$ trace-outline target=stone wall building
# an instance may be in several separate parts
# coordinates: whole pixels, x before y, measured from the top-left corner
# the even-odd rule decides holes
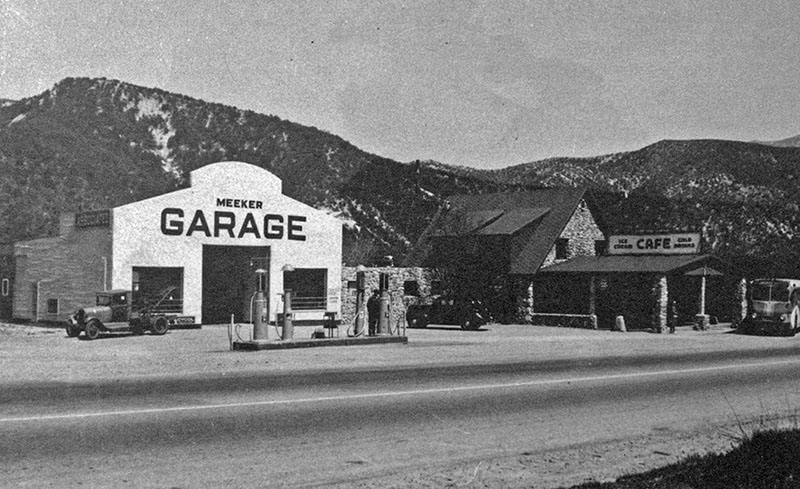
[[[507,193],[452,196],[436,215],[405,262],[406,266],[424,267],[436,270],[451,293],[473,296],[483,301],[496,319],[502,322],[530,322],[536,305],[533,293],[534,277],[542,268],[567,261],[577,256],[594,255],[605,248],[605,236],[598,221],[599,212],[592,198],[584,189],[568,188],[556,188]]]

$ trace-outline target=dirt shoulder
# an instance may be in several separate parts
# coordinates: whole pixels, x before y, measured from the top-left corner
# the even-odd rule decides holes
[[[679,462],[689,457],[728,452],[740,443],[744,434],[756,430],[793,425],[790,420],[768,419],[749,423],[711,426],[700,432],[659,431],[635,438],[580,445],[557,451],[529,452],[488,459],[480,459],[443,467],[433,467],[333,486],[342,489],[349,487],[361,489],[396,488],[480,488],[503,489],[529,488],[546,489],[566,488],[593,482],[612,482],[625,475],[638,474]]]

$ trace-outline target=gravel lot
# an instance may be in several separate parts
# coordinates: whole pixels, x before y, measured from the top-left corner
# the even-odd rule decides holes
[[[6,385],[45,382],[90,382],[152,377],[223,375],[227,372],[266,371],[309,371],[339,369],[389,368],[396,366],[460,364],[480,362],[507,362],[624,356],[779,348],[794,349],[800,345],[800,338],[740,336],[723,327],[703,332],[681,327],[675,334],[627,333],[517,325],[490,325],[479,331],[467,332],[454,328],[434,328],[408,331],[408,345],[380,345],[257,351],[231,351],[227,325],[214,325],[192,330],[174,330],[163,336],[106,335],[93,342],[67,337],[62,329],[0,323],[0,383]],[[639,439],[569,448],[555,453],[522,455],[447,467],[438,467],[365,481],[355,487],[369,488],[388,487],[561,487],[592,480],[610,480],[623,474],[642,471],[674,462],[689,455],[729,449],[741,434],[738,426],[712,426],[703,433],[651,433]],[[311,331],[298,327],[294,338],[308,338]],[[269,330],[270,338],[276,338],[275,330]]]
[[[478,331],[469,332],[449,327],[407,330],[408,344],[326,347],[249,352],[231,351],[227,325],[205,326],[201,329],[172,330],[164,336],[113,334],[91,341],[67,337],[63,329],[0,323],[0,382],[112,380],[129,377],[198,375],[239,371],[279,371],[385,368],[396,366],[457,364],[483,362],[508,362],[613,356],[631,356],[677,352],[697,352],[773,348],[793,348],[800,344],[800,335],[795,338],[741,336],[724,327],[703,332],[681,327],[675,334],[627,333],[518,325],[489,325]],[[309,338],[311,330],[297,327],[294,338]],[[270,338],[276,338],[275,329],[269,329]],[[249,334],[243,328],[242,336]]]

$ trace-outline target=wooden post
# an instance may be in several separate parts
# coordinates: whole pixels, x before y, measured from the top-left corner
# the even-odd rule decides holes
[[[696,317],[696,322],[695,329],[699,330],[703,330],[708,329],[709,323],[709,316],[705,315],[706,305],[706,270],[704,266],[702,277],[701,275],[700,299],[699,312]]]
[[[700,306],[699,315],[705,315],[705,311],[706,305],[705,306],[706,298],[706,277],[705,272],[701,277],[700,300]]]

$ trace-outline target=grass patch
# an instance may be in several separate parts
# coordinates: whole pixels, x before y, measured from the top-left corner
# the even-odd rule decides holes
[[[690,457],[679,463],[640,474],[624,476],[613,482],[584,484],[574,487],[578,489],[715,489],[773,488],[777,489],[800,488],[800,429],[772,429],[756,432],[742,441],[740,445],[726,453]]]

